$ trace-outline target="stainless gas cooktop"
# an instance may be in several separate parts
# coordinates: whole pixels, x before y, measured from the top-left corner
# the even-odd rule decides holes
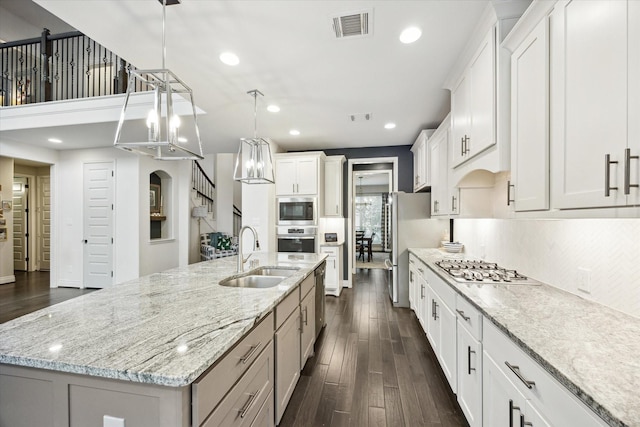
[[[455,260],[443,259],[434,263],[457,282],[462,283],[504,284],[540,285],[540,283],[521,274],[516,271],[503,268],[494,263],[482,261],[460,260]]]

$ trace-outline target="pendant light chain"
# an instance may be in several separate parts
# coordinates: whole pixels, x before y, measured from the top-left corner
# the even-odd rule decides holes
[[[165,64],[166,58],[166,23],[165,25],[166,17],[166,0],[163,0],[163,9],[162,30],[162,69],[166,68]]]
[[[254,138],[257,138],[257,91],[254,91],[253,95],[254,97]]]

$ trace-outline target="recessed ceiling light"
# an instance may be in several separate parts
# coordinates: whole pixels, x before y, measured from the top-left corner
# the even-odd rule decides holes
[[[276,105],[269,105],[267,108],[268,111],[274,113],[276,113],[280,111],[280,107]]]
[[[189,142],[188,141],[188,139],[184,137],[178,137],[178,142],[183,143]]]
[[[389,122],[391,123],[386,123],[384,126],[385,129],[393,129],[397,126],[395,125],[397,124]]]
[[[409,27],[402,31],[399,38],[401,42],[407,44],[412,43],[416,41],[420,38],[422,33],[420,29],[416,27]]]
[[[49,138],[48,140],[49,142],[58,144],[63,142],[63,141],[57,138]]]
[[[298,130],[294,129],[293,129],[289,131],[289,134],[295,136],[301,135],[300,134],[300,132]]]
[[[239,60],[238,56],[231,52],[223,52],[219,57],[222,62],[227,65],[234,66],[239,64]]]

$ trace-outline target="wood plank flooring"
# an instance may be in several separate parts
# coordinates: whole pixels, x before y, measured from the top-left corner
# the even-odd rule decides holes
[[[94,289],[58,288],[50,288],[49,272],[44,271],[26,272],[15,271],[16,282],[7,284],[0,285],[0,324],[18,317],[49,306],[84,294],[96,290]]]
[[[390,426],[464,427],[468,425],[440,368],[433,352],[412,310],[393,308],[387,293],[387,270],[356,270],[354,289],[344,289],[340,298],[326,297],[327,326],[316,343],[314,356],[307,363],[279,426]]]

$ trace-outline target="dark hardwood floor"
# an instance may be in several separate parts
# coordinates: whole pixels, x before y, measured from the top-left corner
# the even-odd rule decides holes
[[[413,312],[409,309],[393,308],[387,293],[387,270],[357,270],[353,289],[344,289],[340,298],[327,297],[326,304],[327,326],[316,343],[314,356],[307,363],[281,422],[280,427],[297,426],[407,426],[468,426],[430,346]]]
[[[15,271],[16,282],[7,284],[0,285],[0,324],[18,317],[46,307],[84,294],[96,290],[94,289],[58,288],[50,288],[49,272],[44,271],[26,272]]]

